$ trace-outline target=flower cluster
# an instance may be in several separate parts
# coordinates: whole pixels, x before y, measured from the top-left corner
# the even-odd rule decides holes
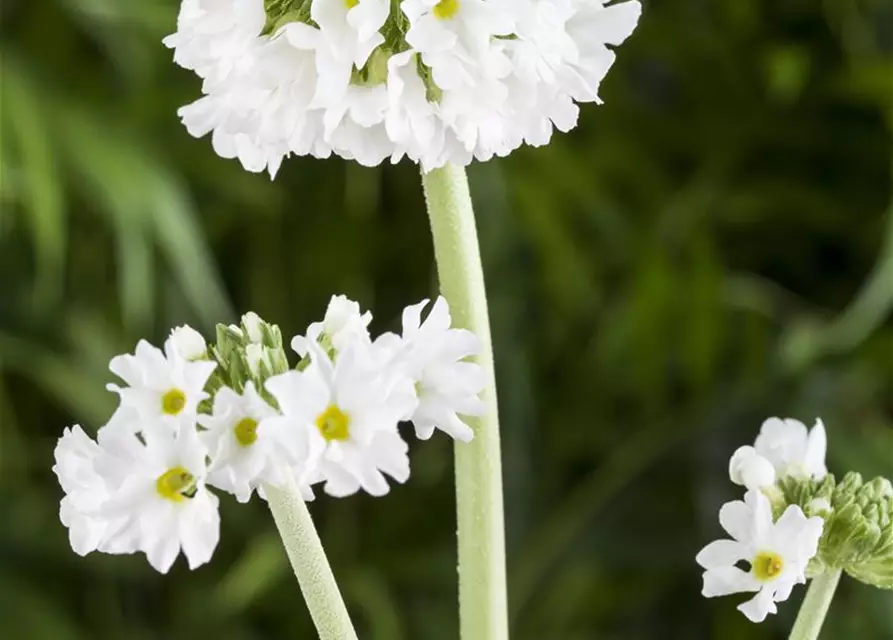
[[[547,144],[555,128],[565,132],[576,126],[579,102],[599,102],[598,87],[615,59],[613,50],[633,32],[642,8],[637,0],[607,5],[604,0],[272,0],[183,0],[176,30],[164,43],[175,50],[174,61],[203,78],[203,98],[179,110],[185,127],[197,138],[211,133],[213,147],[221,157],[237,158],[248,171],[276,173],[288,154],[324,157],[334,154],[373,167],[389,157],[395,163],[405,156],[428,170],[452,163],[461,165],[506,155],[524,143],[537,146]]]
[[[313,498],[312,486],[321,483],[326,494],[342,498],[362,490],[377,497],[389,492],[388,478],[403,483],[410,475],[408,447],[397,429],[400,421],[412,422],[419,437],[428,439],[437,428],[460,440],[469,441],[474,433],[460,416],[480,416],[485,408],[479,397],[485,383],[482,368],[466,359],[479,351],[478,339],[468,331],[451,328],[450,311],[443,297],[436,300],[422,321],[428,300],[404,310],[402,334],[386,333],[373,340],[367,328],[372,316],[341,295],[332,298],[323,320],[292,340],[291,347],[301,357],[296,367],[289,366],[279,329],[248,313],[239,326],[218,326],[216,345],[209,347],[199,333],[187,326],[175,329],[161,350],[141,340],[134,353],[113,357],[109,367],[124,383],[107,387],[120,397],[119,407],[93,441],[78,425],[66,430],[56,446],[54,470],[65,493],[59,516],[69,531],[72,548],[81,555],[97,550],[108,553],[144,552],[153,568],[166,573],[182,550],[191,569],[209,561],[219,539],[218,498],[209,488],[231,493],[241,502],[247,502],[256,491],[263,499],[265,486],[298,486],[307,500]]]
[[[714,541],[701,550],[695,559],[704,569],[702,594],[708,598],[742,592],[755,592],[756,596],[738,607],[752,622],[762,622],[769,613],[776,613],[776,603],[787,600],[795,584],[806,583],[808,563],[817,553],[825,520],[810,509],[805,513],[799,505],[786,503],[777,483],[789,478],[820,479],[826,476],[825,460],[826,438],[823,424],[819,420],[810,432],[798,421],[772,418],[764,422],[754,446],[741,447],[733,455],[728,469],[732,481],[748,488],[743,501],[733,501],[722,506],[719,516],[720,525],[733,539]],[[737,566],[741,561],[750,565],[747,571]]]

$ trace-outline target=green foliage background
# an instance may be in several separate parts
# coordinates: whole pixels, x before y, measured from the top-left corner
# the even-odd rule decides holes
[[[770,414],[826,420],[832,470],[893,475],[893,209],[891,205],[891,132],[893,128],[893,6],[886,0],[647,0],[641,27],[624,47],[601,92],[606,105],[584,107],[579,129],[552,142],[470,170],[491,297],[503,424],[511,612],[515,639],[783,638],[804,590],[765,624],[751,626],[734,608],[738,599],[702,600],[695,552],[718,534],[717,507],[741,493],[726,480],[726,459]],[[345,292],[375,312],[375,330],[394,329],[401,307],[436,292],[431,246],[416,167],[407,164],[367,169],[336,160],[291,159],[274,183],[213,155],[209,141],[191,139],[177,122],[176,108],[198,97],[198,79],[175,67],[159,40],[175,28],[176,0],[2,0],[0,151],[0,635],[17,640],[99,638],[312,638],[312,627],[263,503],[242,507],[224,498],[221,544],[211,564],[191,573],[179,562],[169,577],[155,574],[142,557],[75,556],[56,514],[61,493],[50,470],[55,439],[73,421],[97,429],[112,410],[107,360],[144,336],[160,342],[172,325],[188,322],[205,330],[253,309],[294,335],[320,316],[331,293]],[[311,508],[364,640],[438,640],[458,637],[450,441],[412,446],[413,479],[384,498],[319,499]],[[893,639],[893,596],[845,580],[832,607],[825,638]]]

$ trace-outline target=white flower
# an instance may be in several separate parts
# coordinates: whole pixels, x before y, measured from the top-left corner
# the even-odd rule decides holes
[[[265,419],[277,415],[276,411],[259,396],[252,382],[247,382],[241,395],[228,387],[223,387],[215,394],[212,415],[199,415],[199,423],[208,430],[199,434],[210,452],[212,461],[207,480],[208,484],[235,495],[240,502],[248,502],[253,491],[264,483],[279,485],[284,481],[283,471],[288,464],[283,445],[261,427]]]
[[[248,171],[268,171],[273,178],[288,154],[327,157],[333,153],[369,166],[407,156],[427,171],[452,163],[458,165],[508,154],[522,144],[543,145],[550,140],[553,130],[568,131],[577,125],[578,102],[599,101],[597,88],[615,59],[613,48],[623,42],[636,27],[642,6],[635,0],[605,6],[605,0],[402,0],[393,12],[393,0],[281,0],[273,4],[255,0],[187,0],[182,7],[178,32],[165,41],[177,49],[177,61],[205,77],[204,97],[179,111],[187,130],[197,138],[211,133],[213,149],[224,158],[237,158]],[[266,22],[272,21],[275,32],[261,34]],[[269,21],[263,19],[265,6],[270,12]]]
[[[478,338],[470,331],[450,328],[451,320],[448,304],[443,297],[438,297],[424,322],[420,321],[422,311],[428,304],[427,300],[405,309],[403,316],[403,348],[399,359],[414,382],[419,402],[411,417],[418,438],[429,439],[437,427],[454,438],[467,443],[473,438],[473,430],[456,415],[478,416],[484,414],[485,406],[479,396],[485,385],[485,374],[478,364],[464,360],[479,353],[481,347]]]
[[[164,39],[164,45],[175,49],[174,59],[177,64],[187,69],[193,70],[211,86],[224,82],[232,72],[244,68],[247,52],[255,45],[266,20],[263,0],[183,0],[179,14],[177,32]]]
[[[494,37],[511,35],[513,26],[511,13],[502,5],[484,0],[403,0],[401,8],[411,24],[406,34],[406,43],[421,54],[423,62],[431,68],[434,81],[443,90],[455,89],[463,85],[474,85],[482,63],[490,55]]]
[[[311,324],[308,329],[308,335],[317,335],[328,341],[337,352],[344,350],[351,342],[357,341],[366,345],[370,344],[370,338],[368,327],[373,315],[369,312],[362,313],[359,304],[343,295],[335,295],[330,300],[323,321]]]
[[[152,423],[178,424],[181,419],[190,417],[194,420],[199,402],[208,397],[203,388],[217,364],[210,361],[187,362],[179,353],[173,339],[165,341],[165,353],[142,339],[138,344],[134,353],[115,356],[110,363],[109,369],[126,382],[127,388],[110,383],[106,388],[119,394],[122,403],[113,421],[123,424],[122,417],[132,420],[129,426],[132,431],[137,431],[144,425]]]
[[[170,338],[176,351],[180,357],[186,360],[199,360],[207,357],[207,345],[203,336],[194,329],[187,325],[183,325],[172,330]]]
[[[318,343],[318,335],[310,331],[307,338],[298,337],[291,343],[300,356],[310,354],[311,362],[304,371],[292,371],[267,379],[266,387],[278,402],[284,416],[267,419],[262,427],[289,434],[292,459],[307,461],[295,469],[299,484],[325,481],[325,493],[338,497],[350,495],[361,489],[375,496],[385,495],[389,489],[385,474],[402,483],[409,478],[408,448],[397,431],[398,419],[412,410],[403,394],[393,393],[373,359],[369,346],[359,341],[350,342],[339,354],[334,364]]]
[[[99,433],[99,444],[92,441],[77,427],[66,431],[57,445],[55,470],[65,493],[60,511],[61,520],[69,528],[73,550],[82,555],[94,550],[116,554],[142,551],[156,570],[166,574],[181,549],[193,569],[209,560],[218,541],[219,533],[218,501],[204,486],[206,449],[200,442],[192,421],[184,421],[173,431],[153,425],[146,426],[139,437],[120,429],[104,427]]]
[[[262,330],[263,322],[259,316],[253,312],[248,312],[242,316],[242,324],[246,329],[248,338],[251,343],[258,344],[263,343],[263,332]]]
[[[819,517],[807,518],[798,506],[790,505],[774,524],[769,499],[759,491],[751,490],[745,496],[745,500],[727,503],[721,508],[719,518],[721,525],[734,540],[718,540],[707,545],[697,556],[696,560],[706,570],[703,575],[704,584],[702,594],[708,598],[742,592],[756,592],[757,596],[738,607],[752,622],[762,622],[768,613],[777,613],[776,602],[787,600],[794,585],[806,583],[805,573],[808,561],[816,554],[823,527],[823,519]],[[744,571],[735,565],[742,561],[750,563],[750,571]]]
[[[809,431],[803,423],[793,419],[770,418],[764,422],[754,445],[755,452],[772,464],[779,478],[787,477],[823,479],[827,473],[825,462],[827,438],[824,426],[821,420],[817,419],[814,427]]]
[[[770,462],[758,454],[752,446],[742,446],[734,452],[729,464],[729,475],[733,483],[744,486],[750,489],[759,489],[774,485],[776,481],[775,469]]]
[[[384,42],[384,36],[379,32],[388,17],[390,10],[390,0],[312,0],[311,9],[311,17],[319,26],[324,38],[324,44],[338,60],[343,60],[347,65],[348,71],[352,65],[359,69],[363,67],[374,49]]]
[[[53,469],[65,494],[60,505],[60,520],[69,530],[69,538],[73,550],[82,556],[97,549],[105,538],[109,529],[115,527],[107,519],[97,517],[98,510],[107,499],[109,494],[105,481],[95,468],[96,459],[102,454],[101,448],[76,425],[70,429],[66,429],[58,442],[54,452],[55,462]]]
[[[116,447],[106,444],[100,434],[100,443],[119,455],[108,455],[99,469],[112,489],[111,494],[100,510],[100,514],[110,518],[125,519],[126,524],[99,550],[112,552],[141,551],[145,553],[150,564],[159,572],[166,573],[182,549],[190,568],[194,569],[209,560],[219,540],[218,499],[205,488],[207,448],[201,443],[192,421],[182,421],[174,432],[151,427],[143,430],[141,442],[135,436],[118,432],[110,437],[119,440]]]

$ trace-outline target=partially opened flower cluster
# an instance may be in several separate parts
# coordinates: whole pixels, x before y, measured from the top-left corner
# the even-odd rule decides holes
[[[731,481],[746,488],[745,500],[727,503],[720,509],[719,522],[731,538],[710,543],[698,554],[696,560],[703,568],[703,596],[710,597],[753,591],[756,596],[738,607],[751,621],[760,622],[770,613],[776,613],[776,603],[787,600],[794,586],[829,571],[843,571],[857,580],[880,588],[893,589],[893,484],[881,476],[865,483],[858,473],[848,472],[839,483],[826,467],[827,436],[821,419],[810,430],[798,420],[771,418],[764,422],[753,446],[744,446],[735,451],[729,463],[729,474]]]
[[[289,364],[278,328],[249,313],[238,326],[218,326],[216,345],[209,347],[201,335],[187,326],[175,329],[161,350],[142,340],[133,353],[113,357],[109,369],[124,382],[107,386],[120,397],[119,407],[92,440],[78,425],[66,430],[56,446],[54,470],[65,493],[59,513],[75,551],[83,555],[95,550],[108,553],[145,553],[153,568],[166,573],[181,550],[192,569],[210,560],[219,538],[218,498],[213,490],[228,492],[244,503],[256,493],[264,498],[264,486],[298,486],[308,501],[319,484],[328,495],[344,497],[362,490],[377,497],[389,492],[389,479],[403,483],[410,477],[408,446],[398,431],[399,422],[412,422],[419,437],[428,439],[437,428],[464,442],[474,435],[462,417],[482,414],[483,371],[467,359],[479,351],[478,339],[468,331],[453,328],[446,300],[438,298],[422,319],[428,300],[404,310],[402,335],[386,333],[373,340],[367,328],[372,316],[341,295],[331,299],[325,318],[290,342],[299,359],[294,368]]]
[[[825,461],[826,438],[823,424],[819,420],[810,432],[800,421],[772,418],[764,422],[754,445],[739,448],[732,457],[729,471],[731,480],[748,488],[743,501],[733,501],[722,506],[719,516],[720,524],[732,539],[713,541],[698,554],[696,560],[704,569],[702,594],[708,598],[742,592],[754,592],[755,596],[737,608],[752,621],[761,623],[769,613],[777,613],[776,603],[788,600],[794,585],[806,583],[808,563],[817,553],[824,522],[819,515],[807,515],[799,505],[785,505],[775,482],[788,476],[823,478],[826,474]],[[739,563],[747,563],[746,571]]]
[[[634,30],[642,8],[637,0],[606,5],[606,0],[242,0],[183,0],[176,32],[164,41],[175,50],[174,61],[202,77],[204,97],[179,111],[186,128],[197,138],[211,133],[214,150],[225,158],[238,158],[247,170],[276,174],[284,158],[292,154],[325,157],[334,154],[369,166],[408,157],[428,171],[450,162],[459,165],[506,155],[523,144],[546,145],[555,129],[565,132],[577,125],[578,103],[599,102],[598,87],[615,59],[612,47],[621,44]]]

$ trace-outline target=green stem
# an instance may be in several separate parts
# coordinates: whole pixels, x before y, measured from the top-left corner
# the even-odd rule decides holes
[[[292,484],[281,489],[265,485],[268,503],[288,557],[317,630],[320,640],[356,640],[357,637],[308,509],[298,489]]]
[[[460,637],[466,640],[507,640],[508,632],[501,460],[497,403],[486,293],[471,198],[464,169],[449,165],[422,175],[432,232],[441,290],[451,308],[454,325],[473,331],[481,341],[482,351],[477,360],[485,372],[487,383],[483,395],[487,410],[483,417],[467,421],[475,433],[471,443],[455,443],[455,471],[458,535]]]
[[[820,631],[841,575],[841,569],[830,569],[811,581],[790,635],[788,640],[814,640],[819,637]]]

